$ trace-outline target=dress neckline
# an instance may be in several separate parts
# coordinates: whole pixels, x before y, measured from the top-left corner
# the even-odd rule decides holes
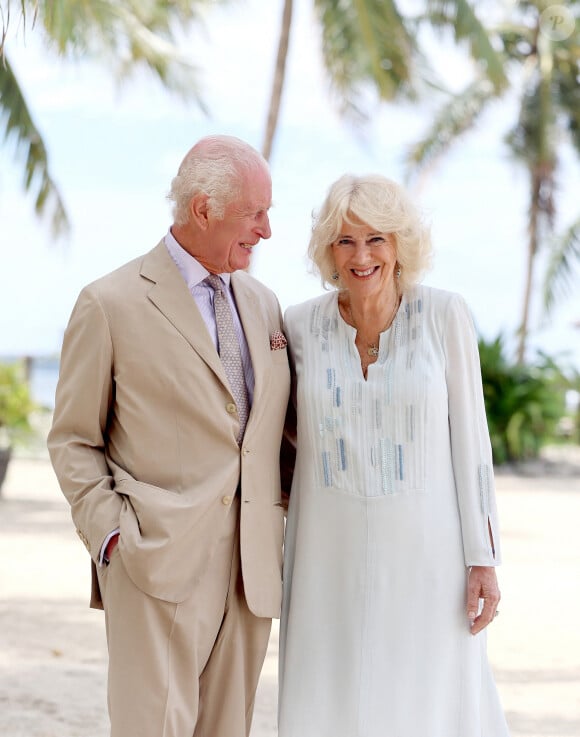
[[[379,334],[379,351],[375,361],[368,363],[365,373],[361,356],[356,345],[356,340],[357,330],[344,319],[341,313],[338,300],[340,292],[337,290],[334,295],[334,308],[338,316],[339,324],[342,324],[350,338],[350,345],[353,352],[353,357],[357,364],[361,377],[366,384],[369,378],[369,371],[375,364],[384,363],[384,341],[398,320],[400,312],[407,300],[405,294],[401,295],[400,304],[389,327]]]

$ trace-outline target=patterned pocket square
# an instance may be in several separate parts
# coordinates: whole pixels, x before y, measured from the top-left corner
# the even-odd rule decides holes
[[[270,339],[270,346],[271,350],[280,350],[286,348],[287,344],[287,340],[282,332],[277,330],[271,334]]]

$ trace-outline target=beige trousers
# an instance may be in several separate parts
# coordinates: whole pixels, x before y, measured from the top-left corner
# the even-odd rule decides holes
[[[249,734],[258,680],[267,649],[271,620],[254,616],[246,604],[241,573],[239,543],[239,500],[236,496],[214,557],[194,596],[178,605],[150,597],[137,588],[128,577],[117,547],[113,552],[109,566],[98,571],[105,611],[109,661],[108,698],[112,737],[245,737]]]

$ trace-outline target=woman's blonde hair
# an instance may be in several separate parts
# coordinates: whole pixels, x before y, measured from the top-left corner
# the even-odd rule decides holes
[[[401,272],[397,282],[399,293],[403,293],[410,287],[419,282],[425,271],[430,267],[432,250],[429,228],[425,225],[419,213],[402,187],[393,181],[380,175],[356,176],[347,173],[332,184],[321,208],[313,217],[312,234],[308,248],[308,254],[320,276],[324,287],[330,286],[340,288],[340,282],[336,277],[336,268],[331,246],[340,232],[343,221],[355,225],[354,220],[362,221],[378,232],[391,233],[395,236],[397,260]]]

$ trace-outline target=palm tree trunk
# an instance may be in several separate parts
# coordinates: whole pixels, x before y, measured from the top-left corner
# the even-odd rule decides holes
[[[524,289],[524,296],[522,310],[522,317],[518,332],[518,340],[517,361],[520,365],[524,363],[528,332],[530,306],[533,280],[533,271],[538,242],[538,224],[540,208],[540,200],[541,176],[538,176],[536,172],[532,172],[531,187],[531,200],[529,213],[528,234],[528,248],[526,274]]]
[[[262,149],[262,153],[265,159],[269,161],[272,150],[273,142],[276,132],[278,122],[281,99],[284,84],[289,43],[292,20],[293,4],[293,0],[285,0],[276,63],[272,90],[265,134]]]

